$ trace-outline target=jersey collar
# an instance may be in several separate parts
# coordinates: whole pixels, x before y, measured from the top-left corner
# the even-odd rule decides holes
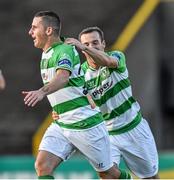
[[[47,49],[45,53],[47,53],[53,48],[59,45],[62,45],[64,43],[61,41],[54,43]]]

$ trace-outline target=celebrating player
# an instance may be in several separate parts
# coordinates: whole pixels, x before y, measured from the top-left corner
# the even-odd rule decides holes
[[[78,53],[74,47],[63,43],[60,38],[60,32],[61,24],[58,15],[50,11],[43,11],[38,13],[34,16],[29,35],[33,38],[34,46],[43,50],[42,58],[40,63],[42,80],[43,80],[44,86],[38,90],[30,91],[25,91],[21,92],[25,95],[24,101],[27,106],[34,106],[46,96],[47,96],[52,107],[59,115],[59,121],[52,123],[45,133],[40,145],[35,165],[38,177],[42,179],[53,179],[53,171],[62,161],[68,159],[71,154],[78,149],[89,161],[98,173],[100,178],[115,179],[121,178],[124,179],[130,178],[130,175],[124,171],[116,169],[111,158],[109,136],[99,109],[92,109],[86,97],[83,93],[84,81],[83,74],[80,74],[80,62]]]
[[[118,51],[104,52],[106,46],[103,33],[99,27],[90,27],[83,30],[79,35],[79,41],[73,38],[67,38],[66,43],[74,45],[85,54],[87,60],[82,66],[82,68],[85,72],[85,90],[91,95],[97,106],[99,106],[106,123],[110,136],[112,155],[114,162],[119,166],[121,156],[122,157],[131,171],[137,176],[141,178],[158,178],[158,155],[155,142],[149,126],[146,120],[142,116],[139,104],[132,95],[132,91],[127,69],[125,56],[122,52]]]

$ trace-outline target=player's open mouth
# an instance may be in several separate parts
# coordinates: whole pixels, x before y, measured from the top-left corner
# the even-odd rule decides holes
[[[36,42],[36,38],[33,38],[33,42],[35,43]]]

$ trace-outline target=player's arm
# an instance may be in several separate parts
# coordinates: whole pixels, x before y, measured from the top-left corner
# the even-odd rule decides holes
[[[101,66],[106,66],[110,68],[114,68],[118,67],[118,59],[114,57],[108,55],[103,51],[93,48],[81,43],[81,42],[76,39],[72,38],[67,38],[65,42],[69,44],[74,45],[80,50],[88,56],[90,56],[96,63],[97,64]]]
[[[1,70],[0,71],[0,90],[3,90],[4,89],[6,85],[4,77]]]
[[[44,95],[45,96],[54,92],[60,89],[61,89],[68,83],[69,79],[70,71],[62,69],[58,69],[56,74],[55,76],[49,83],[45,85],[41,88],[40,87],[40,91],[42,91]]]
[[[89,47],[84,45],[83,52],[88,54],[96,63],[97,64],[101,66],[105,66],[110,68],[114,68],[118,67],[118,61],[114,58],[108,55],[104,52],[100,50],[98,50],[94,48]]]
[[[54,78],[47,84],[45,85],[41,88],[37,90],[33,91],[22,91],[22,95],[23,94],[25,95],[24,102],[27,106],[34,106],[45,97],[45,96],[50,94],[56,91],[61,89],[68,83],[69,79],[70,71],[62,69],[58,69],[56,74]]]

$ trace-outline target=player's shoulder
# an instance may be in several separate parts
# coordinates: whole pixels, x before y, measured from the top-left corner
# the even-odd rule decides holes
[[[57,44],[59,45],[55,46],[54,50],[54,53],[57,57],[57,55],[60,56],[66,56],[71,57],[71,58],[76,56],[77,55],[78,55],[77,51],[75,51],[74,47],[70,45],[64,43],[60,43],[62,44]]]
[[[117,60],[118,64],[118,66],[114,69],[119,73],[121,73],[125,71],[127,67],[126,66],[126,59],[124,53],[121,51],[116,50],[108,52],[108,55],[111,56]]]
[[[56,44],[58,45],[54,47],[56,48],[54,49],[62,51],[60,50],[67,50],[65,51],[69,50],[73,50],[73,46],[72,45],[64,44],[66,43],[62,43],[60,44]]]
[[[121,59],[125,59],[125,55],[122,51],[116,50],[111,51],[107,52],[108,55],[111,56],[118,58],[120,60]]]

